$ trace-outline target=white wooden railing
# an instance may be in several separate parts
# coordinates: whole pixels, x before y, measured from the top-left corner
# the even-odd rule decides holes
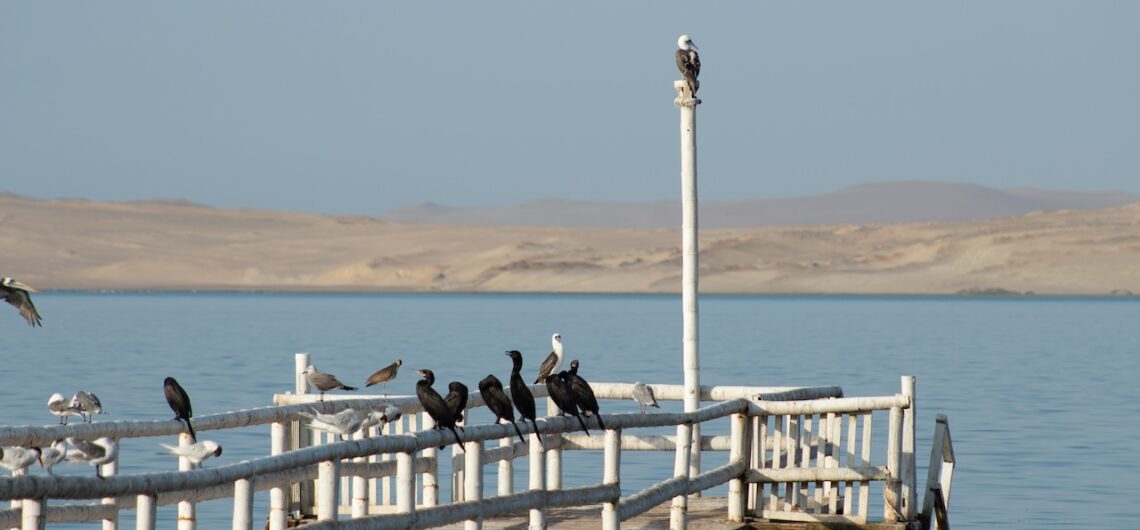
[[[529,511],[531,528],[543,528],[549,507],[600,505],[606,529],[668,500],[729,483],[728,519],[741,522],[748,511],[769,519],[868,522],[871,483],[882,483],[883,521],[912,521],[914,478],[913,423],[913,378],[904,377],[901,393],[892,396],[776,401],[766,399],[835,394],[838,388],[808,389],[741,387],[702,387],[702,400],[721,402],[689,413],[605,414],[606,436],[571,434],[580,429],[572,418],[548,417],[538,423],[547,445],[540,448],[530,426],[519,423],[530,443],[515,442],[511,425],[474,425],[463,430],[466,451],[451,469],[454,502],[440,505],[438,495],[439,445],[453,438],[434,429],[414,397],[372,398],[337,398],[315,404],[311,395],[277,395],[278,406],[194,418],[196,431],[271,424],[271,456],[239,463],[190,471],[112,476],[107,478],[33,475],[0,480],[0,500],[22,500],[20,510],[0,510],[0,527],[39,528],[42,522],[104,520],[104,527],[116,528],[119,510],[135,508],[137,528],[154,528],[155,507],[175,503],[189,505],[188,518],[180,517],[179,528],[194,528],[193,502],[230,496],[234,503],[233,528],[253,528],[252,492],[270,489],[270,528],[284,528],[289,512],[312,510],[321,521],[335,521],[344,513],[353,519],[336,523],[336,528],[361,528],[384,520],[384,527],[427,527],[465,521],[468,528],[479,528],[483,517]],[[621,497],[620,454],[627,450],[656,450],[688,455],[688,443],[678,450],[675,436],[631,435],[630,430],[711,422],[729,416],[729,436],[702,436],[701,447],[707,451],[729,451],[728,463],[691,477],[686,463],[648,489]],[[348,442],[317,440],[318,445],[291,450],[290,424],[312,405],[325,412],[376,407],[382,403],[396,403],[405,413],[405,421],[390,425],[387,437],[362,434]],[[0,427],[0,444],[36,446],[67,436],[117,438],[174,435],[181,430],[175,421],[121,421],[49,427]],[[597,484],[563,489],[561,485],[561,451],[604,450],[604,464]],[[873,465],[871,445],[875,411],[889,414],[885,461]],[[484,498],[483,473],[464,473],[494,463],[499,464],[498,496]],[[629,399],[632,384],[593,383],[598,399]],[[529,485],[524,492],[514,492],[512,461],[525,455],[529,463]],[[684,389],[679,385],[653,385],[661,401],[680,399]],[[289,493],[300,484],[315,484],[313,501]],[[56,505],[56,500],[94,500],[96,504]],[[534,386],[535,396],[545,397],[545,387]],[[498,440],[498,447],[483,449],[488,440]],[[469,406],[483,405],[476,393]],[[423,476],[417,501],[416,476]],[[395,479],[394,503],[388,483]],[[684,504],[677,511],[683,525]],[[942,474],[948,493],[949,473]]]

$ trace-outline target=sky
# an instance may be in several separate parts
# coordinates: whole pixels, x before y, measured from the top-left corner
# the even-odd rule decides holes
[[[698,133],[699,195],[706,200],[807,196],[868,182],[922,180],[1081,191],[1140,191],[1140,2],[980,1],[950,2],[509,2],[213,1],[172,3],[151,1],[59,2],[0,2],[0,190],[34,197],[114,200],[181,199],[213,206],[373,215],[421,202],[471,206],[498,206],[545,198],[643,203],[680,197],[678,115],[671,81],[680,77],[672,60],[678,34],[688,33],[700,49],[702,62]]]

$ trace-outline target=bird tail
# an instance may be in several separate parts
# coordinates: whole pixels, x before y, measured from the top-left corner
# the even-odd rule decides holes
[[[525,444],[526,440],[518,426],[517,423],[512,420],[511,422],[520,440]]]
[[[358,390],[358,388],[345,385],[343,385],[342,384],[341,389],[348,391],[353,391]]]
[[[462,452],[465,452],[465,448],[462,440],[458,432],[454,426],[449,426],[449,428],[454,435],[459,446]]]
[[[588,429],[585,424],[584,421],[581,416],[576,414],[575,416],[576,416],[580,424],[587,435],[589,435],[589,433]]]
[[[598,423],[601,428],[601,429],[605,430],[606,428],[600,414],[594,414],[594,416],[597,420]]]

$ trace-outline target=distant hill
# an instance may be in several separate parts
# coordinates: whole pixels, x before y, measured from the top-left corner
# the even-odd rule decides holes
[[[701,202],[700,222],[701,228],[736,228],[766,225],[873,224],[938,221],[961,221],[1020,216],[1034,211],[1087,210],[1121,206],[1140,201],[1140,195],[1118,192],[1084,193],[1022,188],[1001,190],[972,184],[921,182],[914,181],[864,184],[817,196],[777,199],[754,199],[728,202],[706,201]],[[612,203],[547,199],[494,208],[454,207],[430,203],[415,205],[385,213],[379,219],[404,223],[595,228],[674,228],[680,225],[680,209],[678,201],[661,201],[650,203]]]

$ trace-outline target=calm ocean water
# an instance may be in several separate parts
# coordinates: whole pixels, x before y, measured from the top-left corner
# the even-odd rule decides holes
[[[1140,362],[1140,301],[1127,299],[883,297],[703,297],[701,303],[701,360],[703,385],[841,385],[848,395],[882,395],[897,392],[900,374],[917,375],[919,480],[923,480],[935,413],[948,414],[958,461],[951,502],[951,520],[956,528],[1135,528],[1140,511],[1134,499],[1140,465],[1133,457],[1140,442],[1136,419]],[[390,386],[393,393],[412,393],[415,381],[410,368],[431,367],[442,381],[460,379],[472,386],[487,373],[510,374],[505,349],[518,349],[528,356],[524,373],[532,373],[555,331],[562,332],[568,357],[579,359],[589,380],[680,383],[680,298],[672,296],[366,294],[134,294],[43,293],[35,299],[46,321],[43,329],[29,329],[10,308],[1,308],[0,424],[51,424],[56,420],[45,411],[48,395],[86,389],[98,393],[110,414],[99,420],[170,418],[161,390],[163,377],[175,375],[190,392],[197,414],[268,405],[272,394],[292,389],[293,352],[311,351],[315,365],[354,384],[397,357],[405,359],[405,372]],[[226,448],[217,466],[268,453],[267,427],[210,434]],[[640,488],[670,474],[672,457],[623,456],[623,487]],[[153,453],[170,438],[129,441],[121,472],[173,469],[175,463]],[[198,507],[203,528],[228,526],[230,501],[214,501]],[[601,467],[582,464],[566,482],[599,482]],[[173,527],[174,507],[159,509],[160,527]],[[636,410],[631,404],[603,403],[603,410]],[[264,494],[257,495],[259,511],[268,504]],[[92,472],[75,465],[68,473]]]

